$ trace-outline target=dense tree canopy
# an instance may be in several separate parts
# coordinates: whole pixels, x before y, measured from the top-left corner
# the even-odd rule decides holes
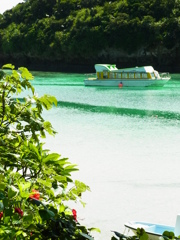
[[[93,62],[103,59],[113,61],[111,53],[114,52],[129,55],[135,54],[137,56],[139,54],[154,57],[156,52],[168,52],[168,58],[163,61],[168,60],[170,53],[178,52],[180,39],[180,0],[145,0],[141,1],[137,0],[67,0],[27,0],[0,16],[0,51],[2,55],[12,54],[13,53],[19,56],[31,57],[41,59],[49,59],[58,60],[66,62]]]

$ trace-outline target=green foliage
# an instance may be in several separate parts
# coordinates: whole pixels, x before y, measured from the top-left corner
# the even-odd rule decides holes
[[[71,61],[78,58],[78,61],[91,60],[97,61],[102,52],[113,49],[131,54],[140,51],[148,52],[155,51],[160,48],[164,48],[172,51],[179,46],[180,32],[179,15],[180,17],[180,6],[179,1],[173,0],[148,0],[144,1],[132,0],[111,1],[105,0],[30,0],[18,5],[10,11],[6,11],[0,19],[0,48],[3,55],[15,53],[19,56],[34,57],[43,60],[44,58],[49,59]]]
[[[137,228],[136,234],[133,236],[126,236],[118,232],[114,231],[113,231],[114,233],[116,235],[112,237],[111,240],[147,240],[149,239],[148,235],[143,228]],[[164,231],[161,237],[158,238],[161,240],[179,240],[180,238],[180,236],[175,236],[174,232]]]
[[[69,163],[67,159],[56,153],[51,153],[50,151],[43,148],[42,138],[46,137],[46,133],[54,135],[55,131],[50,122],[44,120],[42,116],[43,109],[49,110],[53,105],[57,105],[57,100],[52,96],[46,95],[41,97],[37,97],[33,87],[30,82],[34,78],[26,68],[22,67],[16,71],[14,66],[10,64],[5,64],[2,69],[9,69],[0,72],[0,238],[3,239],[65,239],[69,240],[76,239],[92,239],[89,233],[90,231],[80,224],[77,220],[76,211],[71,209],[66,205],[68,201],[81,201],[81,194],[90,188],[80,181],[73,181],[71,178],[71,173],[77,170],[76,166]],[[29,94],[23,101],[17,98],[23,90],[27,90]]]
[[[111,240],[146,240],[150,239],[148,237],[148,235],[143,228],[137,228],[136,234],[133,236],[127,236],[118,232],[114,231],[115,236],[112,237]]]
[[[174,232],[165,231],[162,236],[163,236],[164,239],[174,239],[175,237],[175,236]]]
[[[179,240],[180,238],[180,234],[179,236],[175,236],[174,232],[168,231],[164,231],[162,235],[162,239],[167,240],[171,240],[171,239],[175,240]]]

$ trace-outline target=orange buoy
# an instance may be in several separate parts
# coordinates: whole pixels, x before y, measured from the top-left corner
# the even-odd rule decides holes
[[[122,82],[121,81],[118,85],[119,88],[122,88],[123,86]]]

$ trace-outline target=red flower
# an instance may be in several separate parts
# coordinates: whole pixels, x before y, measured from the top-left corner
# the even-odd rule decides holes
[[[39,200],[40,199],[40,195],[38,190],[33,189],[33,191],[32,189],[33,194],[29,196],[29,198]]]
[[[3,216],[3,212],[0,212],[0,221]]]
[[[23,211],[19,208],[15,207],[15,212],[22,216],[23,218]]]
[[[73,217],[76,222],[77,222],[77,211],[74,209],[72,209]]]

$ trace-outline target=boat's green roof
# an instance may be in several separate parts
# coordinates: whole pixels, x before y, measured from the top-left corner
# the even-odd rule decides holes
[[[118,69],[116,66],[116,64],[95,64],[95,68],[97,72],[100,72],[106,70],[106,71],[119,72],[153,72],[154,70],[155,69],[151,66],[144,66],[138,67],[128,68]]]

